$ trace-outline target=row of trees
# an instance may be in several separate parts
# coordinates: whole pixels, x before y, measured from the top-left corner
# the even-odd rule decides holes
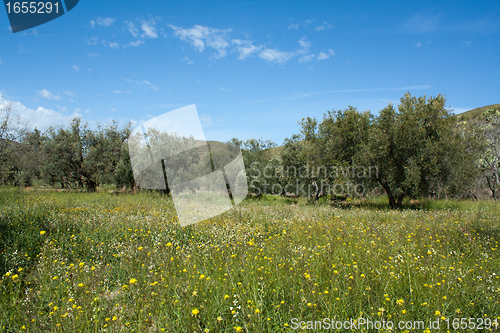
[[[270,141],[250,139],[244,142],[234,139],[227,146],[242,148],[250,194],[257,195],[264,193],[303,196],[316,200],[323,196],[363,196],[370,192],[385,191],[392,209],[400,207],[405,197],[453,197],[474,196],[485,187],[496,200],[500,195],[500,111],[490,110],[482,117],[462,122],[448,110],[444,96],[430,97],[414,97],[408,93],[403,96],[397,110],[391,103],[376,115],[350,107],[343,110],[326,112],[322,120],[306,117],[299,122],[302,131],[286,139],[282,148]],[[1,110],[0,145],[0,180],[3,184],[10,183],[20,186],[28,186],[35,178],[51,185],[59,184],[66,188],[83,188],[94,192],[99,184],[115,184],[118,188],[135,186],[127,141],[131,131],[130,124],[120,128],[116,122],[92,129],[78,118],[73,119],[69,127],[50,128],[42,134],[39,130],[30,131],[12,115],[9,107]]]
[[[58,184],[64,188],[85,188],[90,192],[94,192],[99,184],[115,184],[120,187],[125,186],[131,187],[135,184],[128,154],[128,148],[125,142],[130,133],[130,125],[120,128],[114,120],[109,126],[97,126],[97,129],[90,129],[88,124],[82,124],[80,118],[74,118],[68,128],[50,128],[42,134],[39,130],[29,131],[27,125],[22,123],[12,115],[11,108],[7,107],[2,112],[2,130],[0,134],[0,180],[2,184],[11,183],[18,186],[30,186],[35,179],[39,179],[50,185]]]
[[[316,200],[322,196],[330,194],[344,196],[361,195],[382,190],[387,194],[391,208],[399,208],[405,197],[415,198],[422,197],[441,198],[462,197],[474,197],[487,186],[493,199],[499,198],[500,130],[500,110],[489,110],[481,117],[468,121],[461,121],[448,110],[444,96],[430,97],[415,97],[408,93],[403,96],[397,109],[391,103],[376,116],[367,111],[359,111],[351,106],[344,110],[327,112],[321,121],[308,117],[299,122],[302,131],[286,140],[279,155],[265,154],[269,144],[262,144],[258,152],[251,152],[248,142],[244,144],[250,188],[256,195],[265,192],[297,195],[304,195]],[[260,163],[251,163],[260,155]]]

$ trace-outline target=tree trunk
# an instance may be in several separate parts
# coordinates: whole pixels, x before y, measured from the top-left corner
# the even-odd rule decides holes
[[[496,166],[494,169],[494,178],[495,182],[494,182],[493,186],[495,189],[495,193],[497,192],[496,190],[498,189],[500,185],[500,181],[499,176],[498,169]],[[495,195],[494,196],[495,201],[497,199]]]
[[[397,207],[395,208],[400,208],[402,204],[404,198],[404,194],[402,193],[398,195],[397,202]]]
[[[495,184],[485,172],[485,176],[487,183],[487,184],[490,189],[492,194],[492,197],[495,201],[496,199],[496,188]]]
[[[72,188],[70,183],[68,179],[64,176],[62,178],[63,183],[61,184],[63,184],[63,188],[67,188],[70,189]]]
[[[378,182],[383,188],[388,196],[389,200],[389,204],[391,209],[397,209],[401,206],[404,195],[403,193],[399,194],[397,200],[395,199],[389,186],[386,182],[382,182],[379,178]]]
[[[87,189],[87,192],[96,192],[96,186],[97,186],[96,182],[90,179],[87,179],[86,185]]]
[[[321,194],[319,188],[319,187],[316,181],[314,179],[312,182],[314,189],[314,196],[313,194],[314,201],[317,201],[319,198]]]

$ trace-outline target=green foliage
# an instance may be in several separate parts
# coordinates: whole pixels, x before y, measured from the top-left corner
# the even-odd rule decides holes
[[[269,192],[272,190],[272,185],[277,183],[276,168],[279,168],[280,160],[268,152],[269,149],[276,146],[276,144],[270,140],[256,139],[250,139],[242,143],[235,139],[233,139],[233,143],[242,145],[243,147],[242,153],[246,170],[247,178],[247,183],[249,187],[249,194],[258,195],[258,196]]]
[[[304,150],[305,152],[305,146],[300,135],[294,135],[290,138],[286,138],[284,142],[283,149],[281,153],[281,157],[283,168],[282,180],[286,187],[285,190],[285,194],[292,195],[299,195],[298,190],[305,185],[307,185],[307,181],[297,175],[306,164]]]
[[[10,105],[7,106],[0,109],[0,184],[14,183],[21,186],[30,184],[31,177],[27,173],[23,171],[23,165],[25,161],[22,157],[23,153],[27,148],[19,142],[23,141],[27,132],[27,125],[20,120],[20,118],[13,114]],[[0,95],[0,100],[3,98]]]
[[[98,126],[96,130],[89,129],[88,124],[82,125],[80,118],[75,118],[68,129],[62,128],[49,128],[42,149],[45,160],[42,173],[46,181],[50,184],[60,183],[63,187],[72,188],[76,186],[81,187],[85,186],[88,192],[94,192],[100,183],[112,183],[116,178],[115,172],[121,157],[123,143],[130,133],[129,125],[122,129],[118,129],[118,124],[114,121],[110,126],[104,127]],[[127,172],[123,169],[123,176],[127,178]],[[126,167],[126,160],[124,163],[123,167]],[[126,178],[123,183],[127,182]]]
[[[305,141],[314,145],[317,152],[323,152],[322,163],[326,165],[338,165],[355,169],[361,165],[364,169],[376,168],[375,177],[371,178],[354,172],[348,178],[369,187],[375,180],[388,195],[391,208],[399,208],[405,197],[444,197],[457,194],[474,181],[474,158],[466,148],[468,143],[449,124],[451,114],[445,105],[445,98],[440,95],[426,99],[426,96],[413,97],[408,93],[402,96],[398,111],[390,104],[375,117],[366,112],[360,112],[352,106],[343,111],[329,112],[318,126],[318,136],[314,134],[315,124],[308,120],[302,124]]]
[[[365,193],[373,188],[374,177],[379,173],[376,168],[372,169],[376,173],[372,176],[371,164],[367,162],[366,157],[370,135],[370,130],[372,123],[372,117],[368,111],[360,112],[354,107],[350,106],[344,110],[325,113],[323,120],[319,125],[320,141],[323,147],[322,151],[324,152],[323,164],[327,166],[331,169],[340,169],[343,171],[333,181],[332,186],[336,183],[345,185],[349,182],[362,185],[365,189]],[[352,196],[354,195],[346,192],[345,196]]]
[[[20,187],[29,186],[41,179],[50,185],[59,185],[63,188],[85,188],[92,193],[101,184],[114,184],[119,188],[136,188],[140,182],[143,188],[164,188],[165,193],[170,192],[163,175],[170,174],[176,183],[188,182],[208,173],[212,166],[218,169],[233,159],[241,147],[246,169],[250,195],[275,194],[306,197],[314,202],[325,196],[331,199],[362,196],[384,190],[392,208],[400,207],[404,198],[476,197],[475,190],[488,187],[494,199],[499,198],[500,124],[498,111],[486,111],[482,108],[471,111],[472,118],[453,116],[446,105],[444,96],[430,97],[414,97],[407,93],[402,98],[397,110],[390,104],[376,116],[367,111],[360,112],[354,107],[326,112],[322,120],[306,117],[300,121],[300,133],[286,139],[281,147],[268,140],[250,139],[244,142],[234,138],[230,143],[208,142],[207,148],[192,138],[169,140],[162,133],[151,131],[148,135],[149,148],[137,154],[128,150],[129,145],[142,144],[142,136],[132,143],[126,141],[131,132],[130,125],[120,128],[116,122],[92,129],[78,118],[72,120],[69,127],[50,128],[44,134],[37,130],[30,132],[11,113],[9,108],[1,110],[0,143],[0,182],[13,184]],[[241,175],[230,175],[233,180],[239,177],[239,185],[244,183]],[[135,178],[131,165],[137,166],[139,171]],[[155,156],[164,156],[160,163],[151,159]],[[194,181],[192,191],[198,185]]]
[[[427,99],[423,96],[418,98],[413,97],[408,92],[402,99],[397,112],[391,104],[381,111],[374,124],[370,142],[368,158],[379,170],[379,182],[389,196],[391,208],[398,208],[405,196],[415,197],[422,196],[440,196],[445,195],[451,181],[451,169],[465,167],[460,164],[463,142],[453,132],[447,120],[452,116],[445,106],[445,98],[440,95],[434,98]]]
[[[122,143],[122,148],[119,161],[116,167],[114,175],[114,182],[117,188],[121,188],[125,186],[128,190],[134,188],[135,182],[134,176],[130,160],[129,149],[127,143]]]
[[[484,111],[484,121],[479,123],[479,129],[475,133],[478,138],[482,143],[482,153],[478,160],[478,164],[483,173],[487,184],[492,194],[492,198],[496,200],[499,196],[498,193],[500,189],[500,110],[488,109]]]

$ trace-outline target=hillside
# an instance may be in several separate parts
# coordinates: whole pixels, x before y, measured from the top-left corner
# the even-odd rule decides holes
[[[457,119],[457,120],[462,121],[466,120],[467,121],[474,119],[482,119],[484,111],[491,109],[500,110],[500,104],[491,104],[493,105],[489,105],[481,107],[476,108],[456,115]]]

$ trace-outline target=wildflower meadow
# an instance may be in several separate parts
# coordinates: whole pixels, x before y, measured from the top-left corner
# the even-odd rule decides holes
[[[104,191],[96,193],[78,193],[2,188],[0,199],[0,332],[281,332],[306,331],[309,326],[328,317],[332,322],[354,320],[425,322],[426,326],[420,329],[379,328],[362,327],[357,331],[472,331],[455,325],[462,317],[486,324],[500,320],[500,208],[495,202],[435,201],[432,206],[408,207],[398,210],[388,210],[366,205],[344,208],[304,201],[292,202],[283,200],[247,201],[230,211],[206,221],[185,227],[179,227],[171,198],[154,192],[124,193],[114,196]],[[427,327],[428,321],[439,321],[440,327]],[[471,329],[479,331],[496,331],[492,323],[487,329]]]

